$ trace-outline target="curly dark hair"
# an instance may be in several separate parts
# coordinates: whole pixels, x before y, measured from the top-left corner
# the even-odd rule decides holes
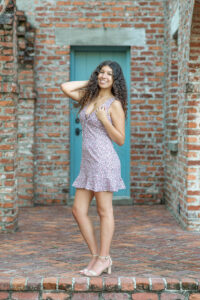
[[[86,104],[89,103],[98,96],[100,89],[99,85],[98,84],[98,77],[99,73],[104,66],[108,66],[112,69],[113,73],[113,83],[111,91],[114,97],[121,102],[125,115],[126,117],[127,113],[127,91],[126,84],[122,70],[120,66],[117,62],[113,61],[107,60],[98,65],[96,69],[92,73],[87,86],[85,89],[85,92],[83,96],[80,100],[79,102],[74,104],[75,107],[80,107],[80,112]]]

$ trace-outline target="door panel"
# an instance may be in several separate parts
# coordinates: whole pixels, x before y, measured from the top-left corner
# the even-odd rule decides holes
[[[122,68],[126,80],[128,92],[129,91],[130,73],[129,48],[127,47],[73,47],[71,53],[71,67],[70,80],[87,80],[96,67],[104,60],[113,60],[119,63]],[[70,172],[70,196],[73,197],[75,193],[75,188],[72,187],[72,183],[79,174],[81,159],[81,148],[82,144],[81,127],[77,114],[77,109],[73,108],[72,99],[70,102]],[[114,143],[114,146],[119,156],[121,163],[121,169],[122,177],[126,185],[126,189],[118,192],[114,193],[114,196],[126,197],[130,197],[130,129],[129,122],[130,124],[129,113],[126,122],[126,138],[125,142],[123,146],[119,146]]]

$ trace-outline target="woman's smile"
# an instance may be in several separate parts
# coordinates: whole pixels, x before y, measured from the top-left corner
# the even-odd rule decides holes
[[[100,80],[98,81],[102,84],[105,84],[109,82],[106,80]]]
[[[104,88],[108,88],[112,87],[113,81],[113,76],[112,69],[108,66],[103,66],[99,73],[98,78],[98,82],[99,86]]]

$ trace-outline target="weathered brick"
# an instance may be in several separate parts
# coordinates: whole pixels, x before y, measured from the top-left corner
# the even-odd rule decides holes
[[[133,291],[134,289],[134,283],[132,278],[128,277],[122,277],[121,279],[120,277],[121,286],[121,290],[124,291]]]
[[[44,278],[43,281],[43,289],[51,290],[55,290],[57,285],[57,278],[55,277],[50,277],[48,278]]]
[[[7,292],[0,292],[0,300],[8,300],[9,298],[9,293]]]
[[[155,291],[161,291],[165,289],[165,284],[162,278],[153,278],[151,279],[152,283],[152,290]]]
[[[119,287],[118,286],[118,278],[110,277],[106,277],[108,278],[104,278],[104,284],[106,291],[118,291]]]
[[[189,296],[189,300],[200,300],[200,294],[199,293],[197,294],[192,294]]]
[[[90,282],[89,286],[90,290],[95,291],[102,291],[103,287],[103,279],[100,277],[91,277],[90,280]]]
[[[157,300],[159,299],[157,294],[152,293],[148,293],[140,292],[142,293],[138,293],[132,294],[132,300]]]
[[[185,295],[183,295],[179,293],[162,293],[161,296],[161,298],[159,299],[164,300],[185,300]]]
[[[7,279],[1,279],[0,282],[0,291],[5,291],[3,290],[7,291],[5,290],[10,290],[10,279],[9,278]]]
[[[182,279],[182,289],[185,290],[196,290],[198,286],[196,280],[189,278],[186,278]]]
[[[42,279],[40,278],[28,278],[27,281],[27,290],[30,291],[40,291],[42,288]]]
[[[148,278],[143,278],[137,277],[136,280],[136,288],[137,290],[141,289],[142,290],[149,290],[150,288],[150,283]]]
[[[88,289],[88,283],[87,278],[77,277],[75,279],[74,287],[74,291],[81,291],[79,292],[83,291],[87,291]]]
[[[48,292],[43,292],[42,295],[42,300],[67,300],[71,299],[71,296],[67,293],[60,292],[58,293],[49,292],[47,293]]]
[[[180,290],[180,281],[178,279],[170,278],[166,278],[167,288],[167,289],[172,290]]]
[[[72,294],[72,299],[75,300],[94,300],[92,299],[97,300],[99,299],[99,295],[96,293],[78,293],[76,294]]]
[[[21,290],[19,291],[24,290],[26,289],[26,278],[15,278],[14,280],[13,278],[12,285],[12,289],[15,290]]]
[[[38,300],[39,298],[39,293],[37,292],[13,292],[12,295],[12,300]]]

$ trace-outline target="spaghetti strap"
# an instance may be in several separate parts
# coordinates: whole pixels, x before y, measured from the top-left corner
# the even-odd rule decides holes
[[[109,109],[111,105],[115,100],[115,98],[113,97],[109,99],[105,102],[104,106],[108,109]]]

